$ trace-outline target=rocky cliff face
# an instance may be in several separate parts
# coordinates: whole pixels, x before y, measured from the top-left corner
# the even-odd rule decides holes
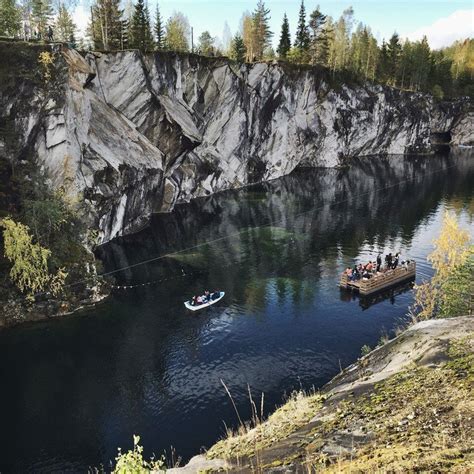
[[[286,175],[299,165],[335,167],[349,157],[386,153],[398,154],[430,151],[432,133],[454,132],[454,142],[471,141],[473,125],[460,102],[443,106],[435,105],[429,95],[405,93],[373,84],[348,84],[320,70],[275,64],[238,65],[227,60],[166,53],[145,55],[135,51],[81,55],[73,50],[55,51],[54,75],[45,82],[39,66],[34,80],[27,74],[20,74],[14,79],[0,84],[0,120],[13,134],[0,134],[0,153],[12,161],[37,157],[48,173],[55,187],[69,181],[90,203],[93,216],[102,233],[102,242],[134,231],[146,222],[151,213],[169,211],[178,203],[219,191]],[[11,60],[27,69],[27,60],[3,43],[0,48],[6,69]],[[29,51],[30,69],[40,51]]]

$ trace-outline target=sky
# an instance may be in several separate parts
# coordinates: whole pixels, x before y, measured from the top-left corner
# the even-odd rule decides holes
[[[308,15],[319,3],[322,12],[337,19],[345,8],[352,6],[355,12],[354,16],[356,24],[360,21],[371,27],[377,39],[381,42],[383,38],[388,39],[395,31],[403,38],[414,40],[421,39],[423,35],[427,36],[430,46],[434,49],[449,45],[456,40],[474,36],[474,0],[363,0],[359,1],[321,0],[305,0],[306,11]],[[215,37],[222,37],[225,21],[229,26],[232,34],[237,33],[243,12],[247,11],[252,12],[258,0],[159,0],[160,10],[165,21],[174,11],[181,11],[187,16],[194,31],[194,41],[206,29]],[[289,18],[292,41],[296,29],[300,0],[266,0],[265,4],[271,11],[270,25],[274,33],[273,44],[277,45],[283,16],[286,11]],[[74,19],[80,30],[84,31],[88,18],[91,0],[80,0],[74,12]],[[148,0],[150,11],[154,13],[156,6],[156,0]]]

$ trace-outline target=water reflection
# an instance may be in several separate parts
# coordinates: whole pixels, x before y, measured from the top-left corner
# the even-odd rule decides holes
[[[346,302],[352,303],[358,301],[359,306],[364,310],[384,301],[389,300],[393,306],[396,302],[396,298],[398,295],[402,295],[412,290],[414,285],[415,277],[411,280],[402,282],[391,288],[386,290],[380,291],[372,295],[360,295],[356,292],[348,288],[340,288],[340,300]]]
[[[342,265],[351,264],[364,246],[373,253],[384,249],[409,251],[417,228],[424,225],[436,210],[442,197],[456,192],[458,198],[451,207],[462,209],[469,205],[473,170],[472,160],[466,159],[467,152],[459,150],[443,156],[404,158],[400,157],[361,159],[350,168],[341,170],[304,169],[285,178],[238,191],[198,200],[189,205],[179,206],[173,214],[155,216],[151,226],[139,234],[118,240],[103,248],[101,254],[107,270],[124,267],[168,253],[193,248],[143,267],[135,267],[117,274],[118,281],[129,285],[161,278],[179,277],[183,274],[208,278],[215,274],[235,291],[244,296],[248,304],[263,305],[271,284],[268,279],[276,278],[280,298],[290,286],[296,301],[309,290],[302,288],[302,282],[309,282],[316,289],[318,279],[335,277]]]

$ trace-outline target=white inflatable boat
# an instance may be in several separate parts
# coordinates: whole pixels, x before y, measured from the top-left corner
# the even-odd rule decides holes
[[[210,300],[205,303],[198,305],[193,305],[191,304],[191,300],[185,302],[184,304],[186,308],[192,311],[196,311],[210,306],[216,303],[222,299],[226,293],[221,291],[218,297]]]

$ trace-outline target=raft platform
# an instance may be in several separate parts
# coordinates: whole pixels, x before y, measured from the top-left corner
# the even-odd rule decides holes
[[[368,295],[398,284],[406,280],[414,278],[416,273],[416,261],[412,261],[405,266],[400,266],[393,270],[391,269],[375,274],[369,279],[359,279],[351,282],[346,274],[342,274],[340,281],[340,287],[345,288],[352,289],[359,292],[362,295]]]

